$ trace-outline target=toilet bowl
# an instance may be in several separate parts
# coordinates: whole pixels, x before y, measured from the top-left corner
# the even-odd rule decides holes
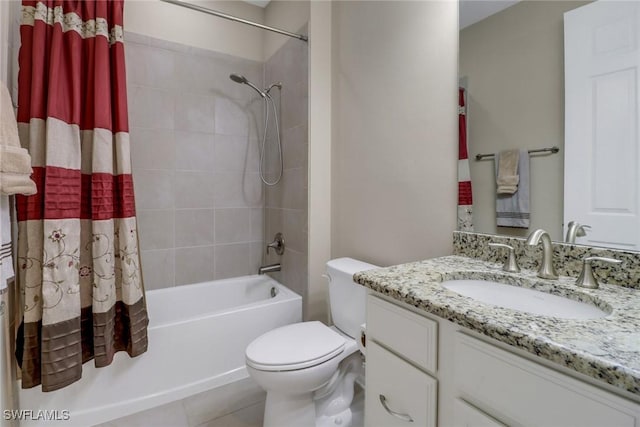
[[[329,327],[318,321],[303,322],[286,326],[267,332],[250,343],[246,350],[246,363],[249,374],[267,393],[264,418],[264,427],[298,427],[351,426],[351,411],[349,407],[353,399],[354,383],[364,379],[363,357],[354,338],[360,334],[360,325],[365,322],[364,311],[366,290],[351,280],[355,272],[378,267],[348,258],[343,258],[327,262],[330,292],[330,306],[335,326]]]

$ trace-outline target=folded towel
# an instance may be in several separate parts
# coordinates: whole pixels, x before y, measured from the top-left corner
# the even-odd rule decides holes
[[[37,192],[35,183],[29,178],[32,172],[30,155],[27,150],[21,147],[19,141],[17,125],[9,92],[4,84],[0,84],[0,193],[5,195],[18,194],[31,195]]]
[[[496,199],[496,217],[498,226],[525,228],[529,228],[530,220],[530,212],[529,205],[530,201],[529,158],[528,150],[520,150],[518,163],[519,177],[519,183],[514,194],[497,194]],[[498,174],[498,167],[496,164],[496,177]]]
[[[497,185],[497,194],[514,194],[517,190],[519,179],[518,172],[519,154],[519,150],[506,150],[499,153],[497,157],[498,168],[498,172],[496,181]]]

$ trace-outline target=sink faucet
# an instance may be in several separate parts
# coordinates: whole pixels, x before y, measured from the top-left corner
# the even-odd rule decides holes
[[[566,232],[565,242],[571,244],[575,243],[576,237],[584,237],[586,234],[586,229],[592,228],[588,225],[583,225],[575,221],[569,221],[567,228],[567,234]]]
[[[542,255],[541,264],[538,273],[538,277],[546,279],[557,279],[558,275],[553,264],[553,249],[550,236],[544,229],[538,229],[531,233],[526,241],[527,245],[534,246],[538,245],[542,241],[543,250]]]

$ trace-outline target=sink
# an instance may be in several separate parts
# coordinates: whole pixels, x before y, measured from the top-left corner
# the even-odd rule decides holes
[[[487,280],[448,280],[441,283],[443,287],[452,291],[480,302],[514,310],[545,316],[550,316],[568,319],[591,319],[604,317],[609,314],[594,305],[543,292],[537,291],[532,289],[509,285]]]

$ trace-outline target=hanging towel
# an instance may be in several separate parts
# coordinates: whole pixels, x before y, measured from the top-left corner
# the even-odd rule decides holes
[[[472,183],[471,182],[468,155],[466,119],[466,92],[464,88],[459,88],[459,107],[458,111],[459,121],[459,149],[458,172],[458,197],[457,220],[458,230],[463,231],[473,231]]]
[[[31,158],[27,150],[21,147],[19,141],[17,125],[9,92],[7,88],[4,84],[0,84],[0,194],[9,195],[16,194],[33,195],[37,192],[35,183],[30,178],[32,172],[31,163]]]
[[[530,220],[530,212],[529,203],[530,205],[529,155],[527,150],[520,150],[519,155],[518,167],[519,175],[519,183],[514,194],[496,194],[496,217],[498,226],[525,228],[529,228]],[[498,178],[499,168],[496,164],[496,176]]]
[[[15,369],[13,369],[12,344],[14,337],[11,324],[12,323],[10,306],[11,302],[9,296],[15,293],[15,288],[8,289],[8,283],[13,281],[14,272],[13,267],[11,237],[10,205],[8,196],[0,196],[0,240],[1,244],[0,255],[0,407],[7,409],[16,409],[16,388]],[[14,426],[12,421],[6,420],[1,425]]]
[[[519,150],[506,150],[500,152],[497,157],[498,168],[498,172],[496,181],[497,185],[497,194],[513,194],[518,190],[519,177],[518,173],[519,159]]]

